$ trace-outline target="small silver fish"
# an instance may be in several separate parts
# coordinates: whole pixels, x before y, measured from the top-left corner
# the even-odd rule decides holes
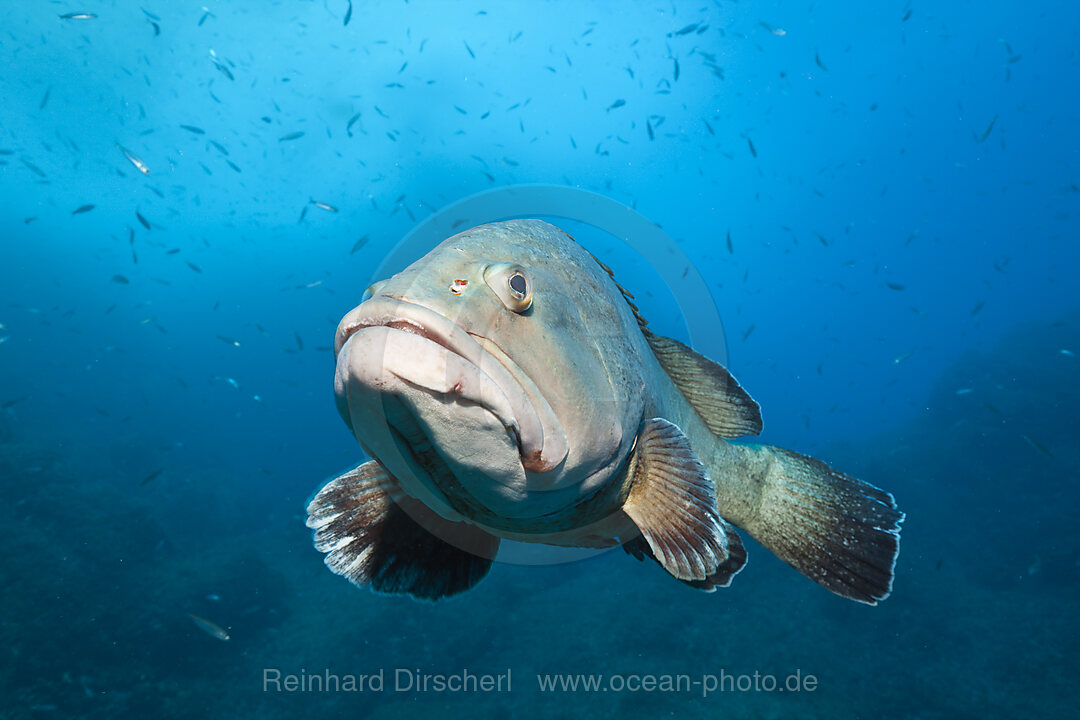
[[[116,142],[116,147],[123,153],[125,157],[138,171],[147,176],[150,176],[150,170],[144,161],[123,146]]]
[[[1025,434],[1024,433],[1021,437],[1033,447],[1048,457],[1053,458],[1053,454],[1042,444],[1030,436]]]
[[[82,11],[72,12],[59,15],[59,18],[65,20],[85,20],[96,19],[98,16],[94,13]]]
[[[354,245],[350,251],[350,255],[354,254],[358,250],[362,248],[368,241],[369,235],[363,235]]]
[[[900,355],[893,359],[893,363],[898,365],[903,362],[910,357],[916,352],[916,348],[909,351]]]
[[[227,631],[219,625],[213,622],[190,613],[188,615],[197,627],[218,640],[224,641],[228,641],[231,637]]]
[[[218,70],[224,74],[231,81],[235,80],[234,76],[225,63],[219,58],[214,50],[210,49],[209,54],[212,62]]]
[[[349,137],[352,137],[351,129],[354,124],[362,117],[362,113],[358,112],[351,117],[346,126],[346,132]]]
[[[323,210],[334,213],[338,212],[337,208],[329,204],[312,199],[308,202],[316,207]]]
[[[685,35],[690,33],[696,31],[701,23],[698,22],[687,25],[676,31],[667,34],[668,37],[679,36]]]
[[[146,485],[158,477],[164,472],[164,468],[160,468],[153,471],[144,477],[139,484],[140,487]]]
[[[981,143],[985,141],[990,135],[1000,115],[995,114],[989,123],[987,127],[981,136],[976,138],[976,142]]]
[[[763,21],[759,21],[759,24],[775,36],[782,37],[787,35],[787,31],[783,28],[771,26],[771,25]]]

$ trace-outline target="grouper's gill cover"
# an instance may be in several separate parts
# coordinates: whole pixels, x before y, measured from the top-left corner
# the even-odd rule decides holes
[[[645,412],[645,378],[641,359],[648,350],[629,307],[602,267],[563,231],[540,221],[514,221],[475,228],[450,238],[402,272],[372,287],[370,297],[341,322],[337,382],[339,406],[361,444],[398,480],[404,490],[449,519],[488,514],[504,518],[531,518],[555,513],[596,492],[622,468]],[[492,286],[503,267],[521,267],[533,293],[530,307],[521,313],[509,309]],[[540,459],[527,456],[539,447]],[[442,462],[430,462],[433,452]]]

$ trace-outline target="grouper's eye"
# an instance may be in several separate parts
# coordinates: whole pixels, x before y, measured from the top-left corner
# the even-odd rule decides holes
[[[508,309],[518,313],[525,313],[532,305],[533,287],[528,273],[522,266],[505,263],[498,263],[487,266],[484,275],[487,283]]]

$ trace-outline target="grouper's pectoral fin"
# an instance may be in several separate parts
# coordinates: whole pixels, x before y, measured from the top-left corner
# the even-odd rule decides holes
[[[677,426],[661,418],[651,418],[642,423],[628,470],[629,493],[622,509],[638,527],[649,552],[670,574],[679,579],[709,589],[727,584],[745,562],[745,553],[735,531],[718,515],[714,485],[683,433]],[[632,544],[628,551],[635,555]]]
[[[725,523],[728,545],[728,560],[721,564],[716,571],[703,580],[680,580],[687,585],[706,592],[712,592],[721,587],[728,587],[736,574],[743,569],[746,563],[746,552],[740,537],[734,527]],[[646,540],[640,536],[622,545],[625,552],[642,561],[648,558],[659,563]]]
[[[376,461],[370,461],[330,481],[316,495],[308,506],[307,526],[314,530],[315,548],[326,554],[325,563],[334,572],[361,586],[369,584],[375,591],[391,594],[407,594],[419,599],[433,600],[467,591],[487,574],[499,543],[498,539],[472,526],[443,519],[418,502],[401,494],[392,478]]]

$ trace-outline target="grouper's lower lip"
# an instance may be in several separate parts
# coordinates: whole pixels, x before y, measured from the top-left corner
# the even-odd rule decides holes
[[[339,356],[339,369],[347,374],[347,382],[359,381],[370,387],[383,387],[390,376],[410,385],[443,395],[454,395],[489,410],[503,425],[517,437],[519,447],[524,448],[531,439],[531,433],[540,425],[519,407],[515,408],[507,395],[492,378],[462,356],[431,339],[408,323],[396,324],[360,327],[350,334]]]
[[[437,393],[458,395],[491,411],[505,427],[517,436],[523,468],[535,473],[544,473],[560,465],[568,453],[567,439],[549,405],[532,384],[514,376],[524,374],[504,355],[498,358],[445,316],[418,305],[387,297],[377,297],[363,303],[345,316],[338,327],[335,344],[338,361],[338,381],[343,385],[348,376],[370,384],[379,384],[379,379],[388,375]]]

